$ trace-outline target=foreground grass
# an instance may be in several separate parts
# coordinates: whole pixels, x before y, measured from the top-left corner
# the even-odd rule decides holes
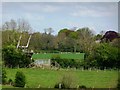
[[[13,80],[15,79],[15,75],[18,70],[22,71],[26,76],[27,84],[27,86],[33,88],[37,88],[38,86],[44,88],[53,88],[56,83],[60,82],[60,81],[64,75],[70,75],[74,81],[74,86],[72,87],[77,87],[77,85],[84,85],[89,88],[91,87],[98,88],[115,88],[117,84],[118,74],[118,72],[116,71],[93,71],[83,70],[85,71],[77,70],[52,70],[46,69],[42,70],[44,69],[34,68],[24,68],[20,69],[6,69],[7,75],[9,80],[11,78]],[[12,86],[10,86],[3,86],[3,88],[8,88]]]

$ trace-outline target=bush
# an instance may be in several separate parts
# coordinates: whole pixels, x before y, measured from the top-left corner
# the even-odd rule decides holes
[[[58,55],[53,55],[51,59],[52,61],[52,65],[55,66],[55,62],[56,62],[63,68],[68,68],[66,67],[75,68],[75,67],[78,68],[80,67],[80,61],[79,60],[69,59],[63,59]]]
[[[75,84],[74,86],[75,82],[76,81],[78,81],[74,78],[76,77],[71,75],[73,74],[70,73],[68,73],[64,75],[59,83],[55,84],[54,88],[60,88],[59,84],[61,84],[61,89],[65,89],[74,88]]]
[[[54,88],[60,88],[59,84],[60,85],[61,84],[61,89],[65,89],[65,87],[64,83],[56,83],[58,84],[55,84]]]
[[[82,85],[77,88],[83,89],[86,89],[86,86]]]
[[[119,60],[120,56],[120,52],[119,48],[111,46],[109,43],[100,43],[102,44],[98,44],[94,49],[95,50],[91,52],[87,57],[85,61],[89,68],[90,67],[97,67],[101,69],[102,71],[106,66],[107,69],[112,68],[120,68],[120,58]]]
[[[11,79],[9,79],[8,82],[10,85],[13,85],[13,80]]]
[[[24,73],[20,71],[19,70],[16,74],[15,79],[15,87],[24,87],[26,83],[26,81]]]
[[[6,69],[2,69],[2,84],[6,84],[7,82],[7,74],[5,70]]]
[[[2,50],[2,54],[5,66],[10,68],[14,68],[19,66],[20,68],[23,67],[28,67],[30,63],[32,63],[31,57],[30,57],[26,54],[22,52],[22,51],[18,49],[14,46],[12,45],[8,45],[10,46],[5,46]]]

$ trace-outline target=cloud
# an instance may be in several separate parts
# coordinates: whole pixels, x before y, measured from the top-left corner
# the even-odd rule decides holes
[[[110,16],[114,15],[110,12],[101,12],[94,10],[89,9],[87,10],[82,10],[75,12],[71,13],[72,16],[84,16],[87,17],[85,16],[92,17],[101,17],[106,16]]]
[[[75,22],[70,21],[66,22],[68,26],[76,27],[80,27],[81,26],[80,23],[76,22]]]
[[[46,13],[50,13],[57,12],[61,10],[61,7],[58,6],[53,3],[51,3],[51,4],[47,2],[48,3],[42,2],[32,2],[34,3],[29,2],[27,3],[18,3],[19,7],[22,7],[20,8],[27,12],[35,12],[44,13],[42,12]]]
[[[60,8],[55,6],[50,5],[46,5],[43,9],[44,12],[56,12],[60,10]]]
[[[80,17],[80,16],[85,17],[107,17],[112,16],[117,14],[117,6],[113,5],[107,5],[107,2],[106,5],[103,3],[104,5],[99,6],[100,4],[99,3],[95,3],[95,6],[93,2],[90,6],[90,4],[87,6],[82,5],[81,7],[80,5],[75,7],[77,8],[72,12],[70,14],[71,16]]]
[[[28,19],[26,20],[35,21],[41,21],[45,19],[45,17],[41,15],[28,13],[25,13],[24,16],[24,18]]]

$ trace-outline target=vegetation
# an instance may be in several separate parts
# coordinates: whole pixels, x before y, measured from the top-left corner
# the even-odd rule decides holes
[[[75,81],[75,77],[71,76],[73,75],[69,73],[69,74],[64,75],[59,83],[55,85],[55,89],[56,88],[66,89],[73,88],[72,86],[73,86]]]
[[[61,59],[75,59],[70,62],[71,63],[77,59],[81,59],[82,60],[84,58],[85,61],[81,63],[79,64],[81,65],[85,68],[88,68],[95,67],[103,69],[106,68],[120,68],[119,66],[120,62],[119,55],[118,55],[120,50],[119,49],[119,39],[113,40],[109,42],[101,43],[95,43],[96,40],[100,40],[102,36],[101,34],[95,35],[93,33],[88,27],[84,27],[76,30],[72,30],[65,28],[66,29],[61,29],[56,36],[52,35],[53,30],[51,29],[53,28],[48,28],[43,31],[45,31],[44,33],[36,32],[33,33],[31,38],[30,45],[28,48],[28,52],[32,50],[37,53],[42,52],[46,52],[48,53],[46,54],[41,53],[39,54],[35,54],[31,57],[35,59],[41,58],[45,59],[52,58],[53,54],[47,52],[71,52],[71,53],[64,54],[59,54]],[[22,56],[20,52],[18,54],[18,50],[15,50],[15,47],[12,53],[14,54],[11,56],[6,55],[8,46],[10,50],[11,45],[16,46],[20,35],[21,34],[22,34],[22,39],[20,45],[26,45],[27,40],[29,36],[30,30],[31,30],[29,24],[24,20],[20,20],[20,23],[18,23],[14,20],[9,21],[11,22],[5,22],[7,23],[3,24],[4,27],[2,33],[3,33],[2,37],[3,39],[3,43],[2,43],[4,47],[3,51],[4,55],[3,58],[5,62],[5,66],[12,67],[28,67],[28,64],[32,63],[30,62],[32,61],[28,60],[26,56],[22,52]],[[79,53],[84,53],[84,55],[85,57],[83,57],[83,54],[75,54],[76,52]],[[23,32],[21,33],[19,32],[20,29]],[[23,24],[27,26],[22,26]],[[23,58],[20,60],[21,56]],[[14,64],[14,61],[18,61],[16,62]],[[10,65],[7,64],[10,63]],[[66,60],[61,60],[64,61]],[[22,65],[25,64],[27,65]]]
[[[12,79],[9,79],[8,82],[10,85],[14,85],[14,83]]]
[[[12,68],[16,67],[20,68],[18,67],[28,67],[29,65],[32,61],[28,56],[27,58],[27,55],[20,50],[16,49],[16,47],[12,45],[8,46],[4,48],[3,48],[2,52],[3,51],[2,55],[3,53],[3,60],[6,68],[7,67]]]
[[[119,68],[120,61],[119,57],[120,59],[119,52],[120,54],[119,49],[118,47],[114,47],[112,46],[108,43],[102,43],[98,45],[96,45],[96,46],[93,51],[94,52],[92,52],[86,57],[86,61],[85,61],[89,67],[97,67],[102,69],[107,68],[105,69],[110,68],[118,68],[119,70],[120,66]]]
[[[6,84],[7,82],[7,74],[5,69],[3,69],[2,72],[2,84]]]
[[[82,64],[81,63],[84,62],[83,60],[79,60],[79,59],[78,60],[77,59],[69,59],[69,57],[68,58],[61,58],[59,55],[55,55],[51,58],[52,63],[51,63],[53,66],[56,66],[56,67],[61,67],[61,68],[80,68]],[[59,66],[58,65],[56,65],[56,62],[57,62],[57,64],[59,64]],[[72,57],[72,54],[71,54]],[[73,55],[74,56],[74,55]],[[73,58],[74,58],[74,57]],[[77,57],[76,57],[77,58]]]
[[[24,87],[26,83],[26,79],[24,73],[20,71],[19,70],[16,74],[15,79],[15,86],[18,87]]]
[[[15,86],[20,87],[24,87],[25,83],[30,87],[43,87],[47,88],[51,87],[55,87],[57,88],[59,83],[61,83],[62,88],[72,88],[79,86],[78,88],[94,87],[99,88],[106,88],[110,87],[113,88],[117,87],[117,82],[118,76],[116,72],[117,71],[108,71],[113,69],[115,70],[119,70],[120,68],[120,55],[119,57],[120,52],[119,39],[120,41],[119,34],[120,33],[113,34],[113,33],[108,35],[108,36],[100,34],[96,35],[88,27],[78,28],[77,30],[73,30],[65,28],[60,30],[59,29],[58,35],[52,35],[53,30],[52,28],[48,28],[44,29],[44,33],[36,32],[31,33],[32,28],[31,27],[29,23],[23,19],[18,20],[18,22],[14,20],[12,20],[4,23],[2,27],[2,42],[3,50],[2,48],[3,66],[8,67],[7,71],[8,75],[6,77],[6,73],[3,69],[3,75],[2,80],[4,85],[6,82],[7,77],[9,77],[9,83],[13,83],[15,78]],[[67,68],[67,70],[61,70],[61,68],[57,70],[45,70],[34,68],[36,69],[28,68],[31,63],[32,63],[31,56],[32,54],[28,56],[27,52],[29,52],[33,51],[36,53],[40,53],[38,54],[33,54],[32,59],[51,59],[52,61],[52,65],[55,66],[56,61],[62,68]],[[31,34],[32,34],[29,47],[26,48],[27,50],[19,48],[20,47],[16,48],[17,44],[19,40],[20,36],[22,36],[20,44],[20,46],[26,46],[27,41],[30,35]],[[68,80],[73,79],[75,78],[73,77],[77,78],[74,82],[73,80],[74,85],[70,83],[73,81]],[[72,77],[66,76],[70,74],[68,72],[72,73],[73,75]],[[85,71],[80,71],[79,69],[84,67]],[[16,71],[20,68],[23,72],[18,72]],[[106,70],[104,71],[99,71],[99,73],[96,69]],[[103,42],[97,42],[101,40],[101,37]],[[26,83],[25,81],[25,75],[26,77],[27,81]],[[110,38],[111,35],[115,37]],[[76,71],[72,70],[70,70],[74,68]],[[119,79],[118,81],[118,88],[119,86]],[[95,69],[92,72],[91,69]],[[62,81],[57,81],[60,79]],[[118,38],[113,38],[116,37]],[[15,75],[16,72],[16,77]]]
[[[120,68],[119,66],[120,60],[120,55],[119,57],[120,53],[119,55],[119,49],[115,47],[110,46],[112,45],[106,44],[102,44],[95,50],[94,51],[94,55],[95,59],[97,62],[98,66],[100,66],[102,68],[106,67],[107,68]]]

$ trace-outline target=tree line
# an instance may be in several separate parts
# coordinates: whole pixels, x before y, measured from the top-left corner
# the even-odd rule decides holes
[[[28,39],[30,34],[32,33],[32,35],[28,49],[28,50],[32,50],[36,53],[43,52],[49,52],[53,53],[66,52],[76,52],[85,53],[85,58],[83,66],[86,68],[93,67],[100,67],[101,69],[108,68],[120,68],[119,66],[120,62],[119,55],[120,54],[119,50],[120,48],[119,43],[119,39],[115,39],[109,42],[96,43],[96,41],[101,39],[103,36],[101,33],[96,35],[93,33],[91,29],[87,27],[79,28],[77,30],[73,30],[65,28],[60,30],[59,31],[57,35],[52,35],[53,30],[52,28],[48,28],[44,29],[44,33],[36,32],[31,32],[32,29],[29,23],[23,19],[21,21],[21,19],[17,21],[13,20],[12,20],[3,24],[2,33],[2,46],[5,48],[10,45],[17,46],[17,44],[19,40],[20,35],[22,34],[22,38],[20,44],[21,45],[26,45]],[[3,50],[4,51],[5,49],[4,48]],[[4,55],[5,57],[5,54]]]

